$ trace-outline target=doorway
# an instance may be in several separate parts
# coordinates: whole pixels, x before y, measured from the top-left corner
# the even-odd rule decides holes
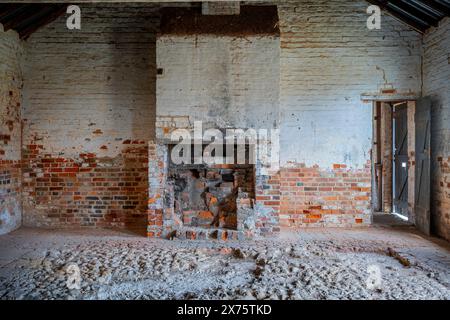
[[[374,213],[394,215],[414,225],[425,234],[430,234],[430,153],[431,103],[429,99],[423,98],[416,101],[373,101],[373,135],[372,158],[372,205]]]
[[[407,102],[397,103],[392,105],[393,119],[392,123],[393,141],[392,146],[393,144],[393,166],[392,164],[393,171],[392,175],[393,205],[392,212],[404,218],[405,220],[409,220],[408,209],[408,166],[409,168],[408,159],[408,127],[407,106]]]
[[[380,102],[374,102],[373,119],[373,126],[374,130],[373,137],[372,161],[373,175],[373,212],[395,215],[405,221],[414,223],[414,176],[415,124],[414,120],[415,112],[415,101],[386,101]]]

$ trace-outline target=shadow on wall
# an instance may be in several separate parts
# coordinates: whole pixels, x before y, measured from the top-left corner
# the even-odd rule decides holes
[[[113,21],[112,34],[114,46],[111,52],[112,64],[116,68],[109,79],[113,94],[110,103],[111,108],[115,110],[125,109],[133,111],[125,114],[133,118],[129,120],[130,136],[135,137],[146,137],[150,140],[155,140],[156,102],[156,33],[159,26],[159,16],[153,13],[151,17],[137,12],[133,15],[132,23],[134,27],[124,32],[124,27]],[[134,183],[139,183],[140,187],[138,190],[131,188],[122,193],[125,199],[140,199],[130,206],[138,205],[130,217],[124,217],[125,229],[142,236],[147,236],[148,215],[147,211],[148,189],[148,144],[144,139],[145,147],[139,146],[135,149],[131,148],[123,153],[124,161],[122,171],[135,175],[139,175]],[[146,166],[145,174],[135,172],[136,160],[133,156],[127,161],[128,153],[139,153],[140,161]],[[123,118],[114,116],[114,127],[119,127],[123,125]],[[140,28],[141,32],[134,32],[134,28]],[[123,111],[117,114],[124,115]],[[147,108],[141,108],[143,104]],[[145,183],[146,188],[142,188]],[[141,179],[145,181],[136,181]]]
[[[20,227],[21,223],[21,211],[22,211],[20,203],[20,163],[18,162],[6,161],[0,160],[0,235],[5,234]]]
[[[27,87],[30,107],[25,109],[28,122],[24,137],[23,156],[25,163],[24,176],[27,180],[24,193],[25,225],[37,227],[87,227],[120,228],[144,234],[147,223],[148,179],[148,141],[154,139],[155,115],[156,68],[155,35],[159,20],[156,6],[144,4],[111,5],[105,4],[87,4],[82,7],[82,30],[67,33],[63,17],[35,33],[29,40],[32,54],[29,60],[28,80],[31,85]],[[47,126],[49,118],[52,126]],[[51,37],[51,46],[47,43]]]
[[[447,196],[450,192],[450,169],[450,147],[448,142],[450,137],[450,125],[447,120],[450,115],[450,107],[443,104],[441,98],[437,96],[432,96],[431,121],[431,195],[431,233],[443,237],[450,241],[450,218],[449,216],[450,204]]]

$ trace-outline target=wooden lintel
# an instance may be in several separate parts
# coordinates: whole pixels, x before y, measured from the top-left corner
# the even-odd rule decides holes
[[[391,94],[371,93],[363,93],[361,96],[361,100],[365,102],[377,101],[382,102],[394,102],[409,101],[413,101],[417,100],[421,97],[420,96],[414,93],[399,93]]]

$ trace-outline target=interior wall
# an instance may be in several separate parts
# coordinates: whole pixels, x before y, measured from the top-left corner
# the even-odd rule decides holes
[[[450,126],[450,19],[446,18],[441,22],[439,27],[430,29],[424,36],[424,54],[423,69],[424,79],[423,96],[431,96],[432,100],[431,143],[432,154],[431,155],[431,174],[432,178],[431,189],[431,215],[432,231],[436,234],[450,240]]]
[[[169,141],[173,129],[192,129],[195,121],[202,121],[203,129],[212,128],[220,129],[233,128],[245,130],[249,128],[268,130],[278,128],[279,113],[280,39],[277,34],[251,34],[244,32],[240,34],[184,34],[170,33],[157,36],[157,64],[162,74],[157,76],[157,112],[156,133],[158,142]],[[256,195],[255,206],[256,216],[253,231],[266,235],[278,231],[279,189],[277,171],[272,178],[270,174],[264,173],[258,164],[256,170]],[[160,189],[162,184],[156,182],[151,188],[158,191],[150,192],[149,221],[155,221],[149,227],[149,235],[158,235],[160,227],[156,214],[161,208],[155,209],[164,191]],[[157,178],[151,171],[149,176]],[[155,159],[154,163],[162,162]]]
[[[281,157],[281,221],[285,226],[324,225],[352,226],[370,223],[370,154],[372,133],[371,106],[361,102],[361,94],[367,92],[378,92],[382,86],[392,86],[399,92],[411,91],[419,93],[421,89],[421,35],[386,14],[382,14],[381,30],[368,30],[366,24],[368,16],[366,12],[368,5],[366,1],[334,0],[298,0],[294,1],[283,1],[279,6],[281,41],[280,117],[281,139],[280,143]]]
[[[281,128],[281,171],[273,174],[269,188],[275,186],[277,194],[271,203],[274,209],[280,212],[281,224],[289,227],[306,225],[327,226],[347,226],[369,224],[371,220],[370,209],[371,174],[370,170],[371,128],[371,107],[361,102],[361,94],[365,92],[377,92],[382,87],[393,87],[399,92],[421,92],[421,35],[387,15],[383,15],[382,29],[373,31],[367,29],[367,3],[350,1],[317,1],[299,0],[278,3],[279,24],[281,33],[279,113],[271,115]],[[204,70],[213,57],[226,54],[227,49],[222,45],[215,55],[205,55],[205,38],[192,36],[190,41],[168,38],[166,45],[162,42],[165,54],[159,54],[169,67],[158,80],[158,103],[164,100],[161,116],[165,112],[172,115],[157,122],[158,131],[170,132],[169,128],[182,127],[189,122],[189,118],[206,119],[210,114],[209,105],[220,105],[221,100],[209,101],[207,93],[199,93],[195,80],[207,87],[217,83],[211,76],[198,78],[199,70]],[[221,126],[234,123],[233,114],[224,113],[227,108],[213,108],[210,118]],[[263,111],[249,114],[247,124],[266,114],[267,107],[263,104],[254,110]],[[183,52],[176,61],[167,62],[177,54],[166,55],[171,49],[169,43],[175,43],[179,49],[173,52]],[[218,86],[204,92],[216,92],[215,96],[224,96]],[[192,104],[191,93],[205,102]],[[175,78],[170,76],[172,70],[177,67],[182,69]],[[243,115],[236,121],[242,126],[247,118]],[[181,110],[185,104],[190,105],[189,112]],[[185,64],[182,58],[186,57],[190,64]],[[248,99],[249,95],[244,92],[243,96]],[[270,117],[264,120],[270,124]],[[260,82],[262,77],[254,77]],[[214,74],[221,74],[219,69]]]
[[[6,233],[18,228],[21,224],[22,217],[21,198],[21,170],[20,166],[21,162],[21,113],[22,93],[21,91],[23,83],[22,75],[23,43],[19,38],[17,33],[13,31],[4,32],[0,23],[0,130],[0,234]]]
[[[192,128],[194,121],[202,121],[204,128],[269,128],[277,127],[279,96],[279,58],[280,44],[278,36],[245,35],[241,36],[191,35],[173,35],[169,34],[158,37],[157,44],[157,63],[164,73],[158,76],[157,85],[157,138],[171,137],[167,133],[176,128]]]
[[[112,5],[90,5],[82,5],[82,30],[67,31],[63,17],[32,35],[28,42],[29,58],[25,75],[23,156],[25,163],[23,176],[25,223],[34,226],[98,225],[127,225],[141,218],[146,209],[148,182],[147,171],[147,141],[154,139],[155,105],[155,35],[158,23],[156,6],[142,4]],[[281,33],[280,56],[279,108],[273,117],[264,117],[265,112],[240,115],[226,114],[225,121],[247,122],[258,118],[266,124],[278,122],[281,129],[281,171],[268,176],[263,185],[270,188],[272,209],[279,211],[283,226],[318,225],[347,226],[370,223],[370,181],[371,107],[360,102],[360,93],[377,91],[382,86],[393,86],[399,91],[421,91],[421,36],[391,17],[383,14],[382,29],[371,31],[366,28],[367,3],[363,1],[327,1],[297,0],[278,3]],[[198,114],[213,120],[223,120],[222,115],[208,110],[202,115],[199,108]],[[238,92],[237,99],[245,109],[244,93]],[[171,121],[186,123],[186,118],[174,117]],[[236,56],[250,65],[252,61]],[[157,126],[164,127],[164,122],[157,121]],[[272,67],[268,57],[266,68]],[[250,44],[237,43],[242,48]],[[260,80],[259,75],[251,74],[255,79]],[[195,75],[198,70],[187,70]]]
[[[25,120],[23,142],[24,172],[24,223],[29,226],[92,226],[145,227],[148,183],[147,168],[148,141],[154,138],[155,108],[155,36],[159,23],[158,6],[142,4],[84,4],[81,8],[81,30],[67,30],[65,15],[32,35],[27,41],[28,57],[26,63],[23,116]]]
[[[21,225],[22,217],[21,192],[21,118],[22,88],[23,84],[22,73],[22,65],[24,54],[23,47],[23,43],[19,38],[17,33],[13,31],[4,32],[0,23],[0,135],[0,234],[9,232],[17,228]]]

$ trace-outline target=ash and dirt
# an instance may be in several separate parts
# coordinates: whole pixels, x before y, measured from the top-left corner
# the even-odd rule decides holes
[[[100,230],[41,230],[24,228],[0,237],[0,299],[450,299],[450,253],[448,242],[426,239],[409,229],[385,228],[302,230],[297,233],[286,234],[276,239],[240,242],[199,241],[148,239],[116,231]],[[80,290],[67,288],[68,268],[72,264],[78,265],[81,273]],[[374,289],[367,285],[370,265],[380,269],[381,285]]]

